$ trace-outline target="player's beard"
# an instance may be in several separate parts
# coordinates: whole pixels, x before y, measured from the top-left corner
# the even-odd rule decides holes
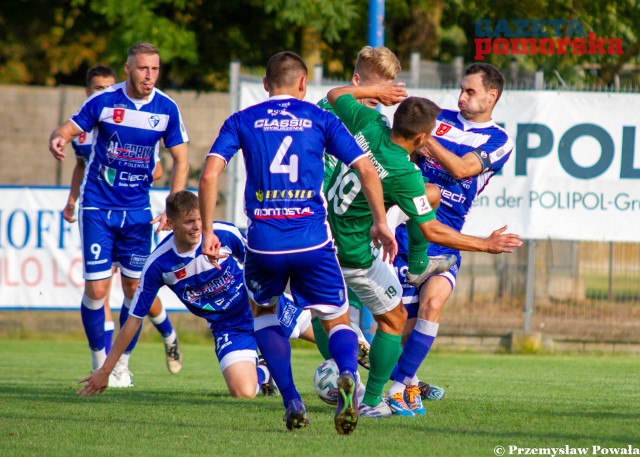
[[[131,75],[130,83],[132,88],[133,94],[136,99],[146,99],[151,93],[155,85],[151,80],[147,80],[143,79],[138,80],[134,75]]]

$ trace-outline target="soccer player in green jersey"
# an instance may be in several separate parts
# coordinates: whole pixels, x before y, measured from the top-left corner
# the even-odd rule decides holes
[[[494,253],[511,252],[522,243],[517,234],[505,234],[506,226],[498,229],[485,239],[464,235],[438,222],[425,194],[425,185],[420,171],[409,159],[409,154],[425,145],[434,127],[440,108],[429,100],[417,97],[407,98],[402,84],[388,83],[364,86],[346,86],[333,89],[327,94],[329,102],[376,167],[383,186],[385,204],[387,208],[397,204],[426,240],[461,250]],[[382,391],[400,355],[402,332],[407,314],[401,300],[401,286],[395,274],[372,249],[369,233],[372,220],[358,175],[341,164],[332,175],[326,196],[328,201],[328,217],[338,252],[338,258],[347,284],[371,311],[378,325],[370,353],[370,371],[365,396],[360,409],[360,415],[372,417],[386,417],[393,413],[389,404],[383,400]],[[376,98],[386,106],[403,100],[394,115],[393,127],[390,129],[382,114],[355,101],[364,98]]]

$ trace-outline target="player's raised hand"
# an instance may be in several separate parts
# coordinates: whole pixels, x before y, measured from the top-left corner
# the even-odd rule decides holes
[[[96,393],[103,393],[108,386],[109,373],[105,370],[101,368],[98,368],[89,376],[79,380],[77,384],[87,383],[75,392],[79,395],[87,397],[95,394]]]
[[[378,85],[378,94],[376,98],[385,106],[391,106],[401,102],[408,96],[407,92],[405,88],[405,83],[388,82]]]
[[[386,223],[382,223],[378,224],[374,222],[370,231],[374,246],[378,248],[382,245],[382,250],[383,260],[392,263],[396,256],[398,249],[398,245],[394,235],[390,230]]]
[[[63,150],[67,142],[64,138],[60,136],[56,136],[50,140],[49,146],[49,150],[55,159],[60,161],[66,159],[66,154]]]
[[[206,256],[212,265],[218,269],[222,269],[221,268],[217,261],[219,259],[226,258],[228,255],[220,255],[219,251],[221,247],[221,243],[216,235],[211,231],[203,231],[202,242],[202,254]]]
[[[496,230],[495,229],[489,237],[485,239],[488,248],[486,252],[493,254],[508,253],[514,252],[514,248],[520,247],[523,243],[520,239],[520,234],[504,233],[508,227],[506,225]]]
[[[154,218],[150,223],[150,224],[154,224],[159,223],[158,227],[156,229],[155,234],[157,235],[163,230],[170,230],[170,229],[167,225],[167,219],[166,212],[164,212]]]

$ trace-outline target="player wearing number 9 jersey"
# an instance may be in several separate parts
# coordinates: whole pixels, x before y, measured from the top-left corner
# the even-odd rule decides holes
[[[298,306],[316,310],[330,338],[329,349],[341,372],[340,385],[342,392],[335,416],[337,433],[350,434],[357,423],[357,398],[354,394],[357,365],[357,335],[349,325],[346,290],[329,232],[322,190],[323,178],[323,154],[325,150],[359,171],[374,217],[372,233],[394,256],[397,246],[393,235],[387,227],[380,183],[373,165],[338,118],[314,105],[303,101],[307,85],[307,68],[300,57],[290,52],[280,52],[268,61],[264,85],[270,96],[268,100],[232,115],[225,123],[211,149],[201,176],[199,192],[203,229],[203,252],[216,258],[219,241],[211,229],[217,194],[218,176],[235,153],[242,148],[247,174],[245,193],[245,210],[249,220],[245,269],[245,282],[253,308],[257,343],[283,397],[286,425],[290,429],[302,427],[309,422],[307,413],[293,382],[290,358],[290,346],[275,317],[275,304],[289,282],[291,292]]]

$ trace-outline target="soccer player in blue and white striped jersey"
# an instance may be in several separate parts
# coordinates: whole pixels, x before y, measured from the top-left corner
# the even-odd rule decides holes
[[[158,230],[163,228],[166,217],[152,218],[149,197],[155,160],[161,139],[173,158],[171,192],[185,188],[188,173],[187,144],[188,138],[178,107],[174,101],[155,87],[160,67],[159,49],[148,43],[138,43],[130,48],[124,68],[128,79],[92,95],[72,118],[51,133],[49,150],[58,161],[66,157],[64,146],[80,133],[93,131],[94,137],[82,185],[79,217],[83,252],[85,289],[81,307],[82,319],[92,352],[94,367],[99,367],[106,357],[104,333],[104,304],[114,264],[120,266],[125,297],[121,314],[121,326],[125,319],[143,267],[151,249],[152,223],[160,221]],[[128,359],[136,339],[121,357],[119,371],[123,385],[131,385]]]
[[[167,196],[167,222],[173,232],[160,243],[149,257],[144,267],[141,279],[129,312],[130,316],[115,341],[111,352],[103,365],[90,376],[78,382],[87,382],[77,393],[87,396],[102,391],[107,387],[107,378],[129,343],[135,336],[149,310],[158,291],[164,285],[171,289],[191,313],[206,320],[213,335],[220,367],[230,392],[233,396],[251,398],[271,379],[266,366],[257,366],[257,347],[254,335],[254,324],[248,297],[243,278],[245,247],[245,238],[235,225],[216,221],[213,226],[221,243],[219,263],[220,269],[216,268],[202,252],[202,227],[197,198],[194,193],[184,190]],[[286,336],[293,339],[300,336],[313,340],[310,311],[301,311],[288,297],[280,296],[278,302],[278,322]]]
[[[469,66],[462,81],[458,105],[459,110],[443,110],[437,119],[436,125],[419,161],[423,176],[429,180],[429,186],[437,185],[441,195],[440,205],[437,211],[437,220],[457,231],[461,230],[475,198],[484,190],[493,175],[502,169],[513,151],[513,143],[504,129],[496,124],[492,118],[493,110],[503,91],[504,78],[498,69],[489,64],[476,63]],[[422,286],[420,292],[405,288],[405,301],[409,316],[405,330],[406,340],[400,360],[392,376],[393,382],[389,392],[390,396],[405,391],[405,399],[408,407],[416,413],[425,413],[419,398],[438,400],[444,396],[444,389],[419,382],[416,372],[426,357],[437,335],[442,308],[454,289],[461,261],[460,251],[433,243],[428,248],[428,256],[455,255],[458,261],[447,271],[430,276]],[[402,270],[406,265],[406,256],[398,255],[394,263],[395,269]],[[405,279],[399,275],[401,282]],[[422,391],[418,390],[419,383]]]

